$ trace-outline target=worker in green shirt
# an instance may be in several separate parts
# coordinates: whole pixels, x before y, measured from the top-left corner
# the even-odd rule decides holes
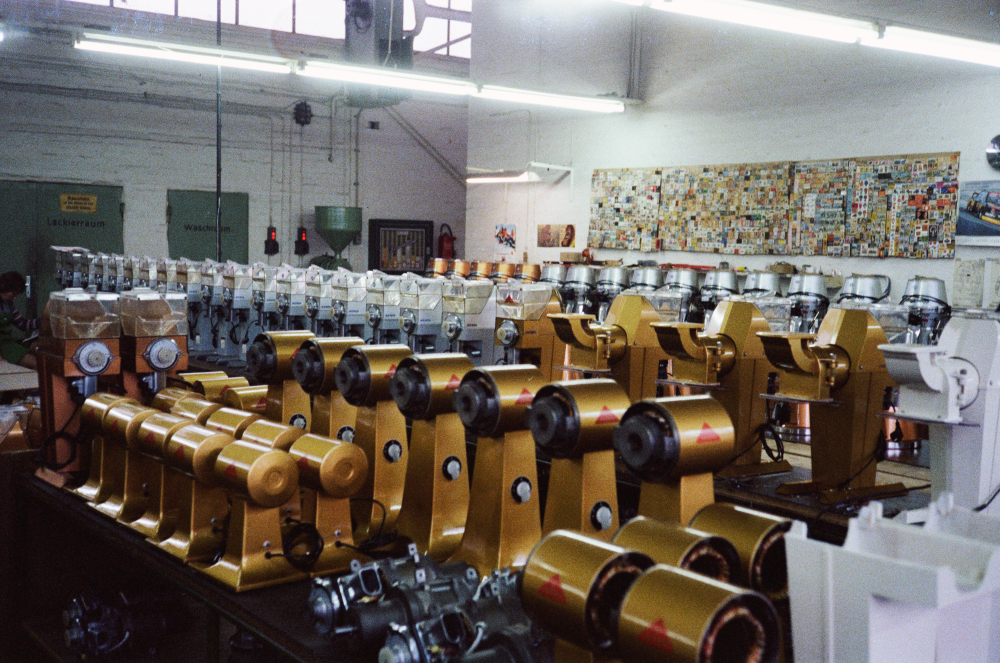
[[[36,331],[39,323],[38,319],[26,319],[16,307],[14,302],[17,297],[25,292],[26,286],[26,281],[23,275],[15,271],[9,271],[0,275],[0,355],[6,361],[18,364],[24,367],[33,369],[37,367],[36,357],[20,341],[23,335]]]

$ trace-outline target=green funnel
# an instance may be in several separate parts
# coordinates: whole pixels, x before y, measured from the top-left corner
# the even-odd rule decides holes
[[[312,259],[311,263],[327,269],[334,269],[341,267],[352,269],[350,263],[345,259],[341,258],[341,253],[362,229],[362,209],[358,207],[348,207],[316,206],[315,211],[315,230],[331,248],[336,256],[323,255]]]

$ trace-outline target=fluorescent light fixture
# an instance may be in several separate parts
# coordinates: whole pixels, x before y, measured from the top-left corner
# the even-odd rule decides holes
[[[883,35],[863,40],[863,45],[910,53],[950,59],[996,67],[1000,67],[1000,45],[996,44],[954,37],[893,26],[886,26]]]
[[[710,19],[847,43],[857,43],[867,36],[878,35],[875,26],[869,22],[782,7],[745,0],[647,0],[641,4],[661,11]],[[616,0],[625,4],[636,5],[635,0]]]
[[[488,85],[482,85],[475,95],[480,98],[493,100],[587,111],[610,113],[624,111],[625,105],[622,100],[563,95]]]
[[[172,44],[90,33],[85,33],[75,42],[75,48],[82,50],[141,57],[196,64],[200,64],[275,73],[292,73],[293,64],[285,58],[267,56],[209,48]]]
[[[476,175],[468,177],[466,181],[467,184],[497,184],[501,183],[506,184],[525,183],[540,182],[541,178],[538,173],[530,171],[525,171],[520,173],[481,175]]]
[[[418,74],[407,71],[312,60],[299,64],[290,59],[210,48],[172,44],[93,33],[84,33],[75,43],[76,49],[123,55],[278,73],[296,73],[302,76],[355,84],[461,96],[468,96],[527,104],[597,112],[622,112],[625,104],[619,100],[563,95],[478,84],[470,80]]]
[[[746,0],[614,0],[622,4],[647,7],[671,13],[693,16],[813,37],[910,53],[956,60],[996,67],[1000,67],[1000,44],[972,40],[888,25],[882,29],[875,23],[792,9]]]
[[[309,61],[296,71],[299,75],[343,82],[452,95],[473,95],[476,91],[476,85],[470,81],[422,75],[396,70],[313,61]]]
[[[487,85],[477,85],[474,81],[422,75],[403,71],[317,61],[308,61],[296,72],[301,75],[343,82],[454,95],[464,95],[510,102],[598,112],[623,112],[624,102],[616,100],[563,95]]]
[[[501,183],[505,184],[520,183],[540,183],[557,184],[567,177],[572,177],[573,168],[556,164],[531,161],[527,163],[527,168],[523,171],[510,170],[506,171],[499,171],[468,166],[468,170],[473,172],[467,177],[466,184],[490,184]]]

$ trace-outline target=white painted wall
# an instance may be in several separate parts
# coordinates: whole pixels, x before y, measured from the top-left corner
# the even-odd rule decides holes
[[[589,219],[590,175],[595,168],[713,164],[952,151],[962,152],[962,181],[1000,179],[1000,173],[989,168],[983,154],[991,138],[1000,132],[996,101],[1000,96],[1000,70],[834,43],[643,10],[637,16],[642,27],[641,74],[637,86],[645,103],[630,105],[624,114],[611,116],[550,110],[516,111],[474,100],[470,106],[469,165],[511,168],[533,160],[574,166],[574,185],[484,185],[469,189],[466,250],[471,256],[490,239],[497,221],[518,223],[518,250],[534,261],[558,258],[559,249],[535,249],[535,226],[540,223],[576,223],[578,237],[584,236]],[[573,94],[626,93],[631,8],[608,2],[557,3],[551,0],[475,4],[473,77],[479,80]],[[734,256],[686,252],[647,253],[597,250],[597,259],[654,259],[658,261],[714,265],[721,260],[758,269],[779,259],[849,273],[886,273],[894,280],[893,298],[898,299],[907,278],[915,274],[945,278],[951,289],[954,261],[804,257]],[[958,247],[958,258],[1000,257],[996,249]]]
[[[72,50],[70,37],[75,26],[96,16],[105,20],[144,14],[96,9],[43,0],[36,5],[54,5],[58,11],[17,17],[5,24],[6,39],[0,44],[0,119],[6,130],[0,133],[0,178],[122,185],[125,205],[125,251],[134,254],[166,255],[166,189],[215,190],[215,69],[146,61]],[[250,194],[249,259],[262,261],[265,230],[271,220],[277,227],[282,254],[269,260],[299,262],[292,254],[294,234],[300,222],[309,229],[310,256],[325,253],[327,246],[312,230],[315,205],[354,205],[351,109],[341,107],[331,130],[331,100],[336,85],[284,75],[226,70],[223,79],[223,190]],[[364,245],[350,247],[346,256],[359,270],[367,265],[367,222],[369,218],[417,219],[448,223],[459,237],[458,250],[464,246],[465,191],[380,108],[361,112],[358,201],[364,214]],[[465,171],[467,107],[462,102],[426,96],[405,101],[395,108],[461,171]],[[292,120],[292,106],[306,98],[314,111],[313,122],[301,130]],[[336,43],[305,39],[294,45],[302,52],[337,52]],[[215,30],[209,23],[192,28],[187,23],[178,29],[184,39]],[[149,26],[136,21],[135,30],[165,39],[163,24]],[[227,46],[238,48],[236,38],[227,33]],[[379,121],[379,130],[368,129],[368,120]],[[37,21],[48,18],[43,34]],[[255,35],[244,36],[253,48]],[[266,30],[256,36],[271,39]]]

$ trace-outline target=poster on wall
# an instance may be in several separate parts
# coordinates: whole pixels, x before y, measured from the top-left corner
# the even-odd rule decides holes
[[[514,223],[497,223],[496,228],[494,250],[494,261],[514,261],[516,246],[516,228]]]
[[[576,246],[576,233],[575,226],[571,224],[567,225],[544,224],[538,226],[537,233],[537,246],[541,248],[550,248],[559,247],[572,248]]]
[[[1000,246],[1000,181],[963,182],[960,192],[956,239],[957,245]]]

